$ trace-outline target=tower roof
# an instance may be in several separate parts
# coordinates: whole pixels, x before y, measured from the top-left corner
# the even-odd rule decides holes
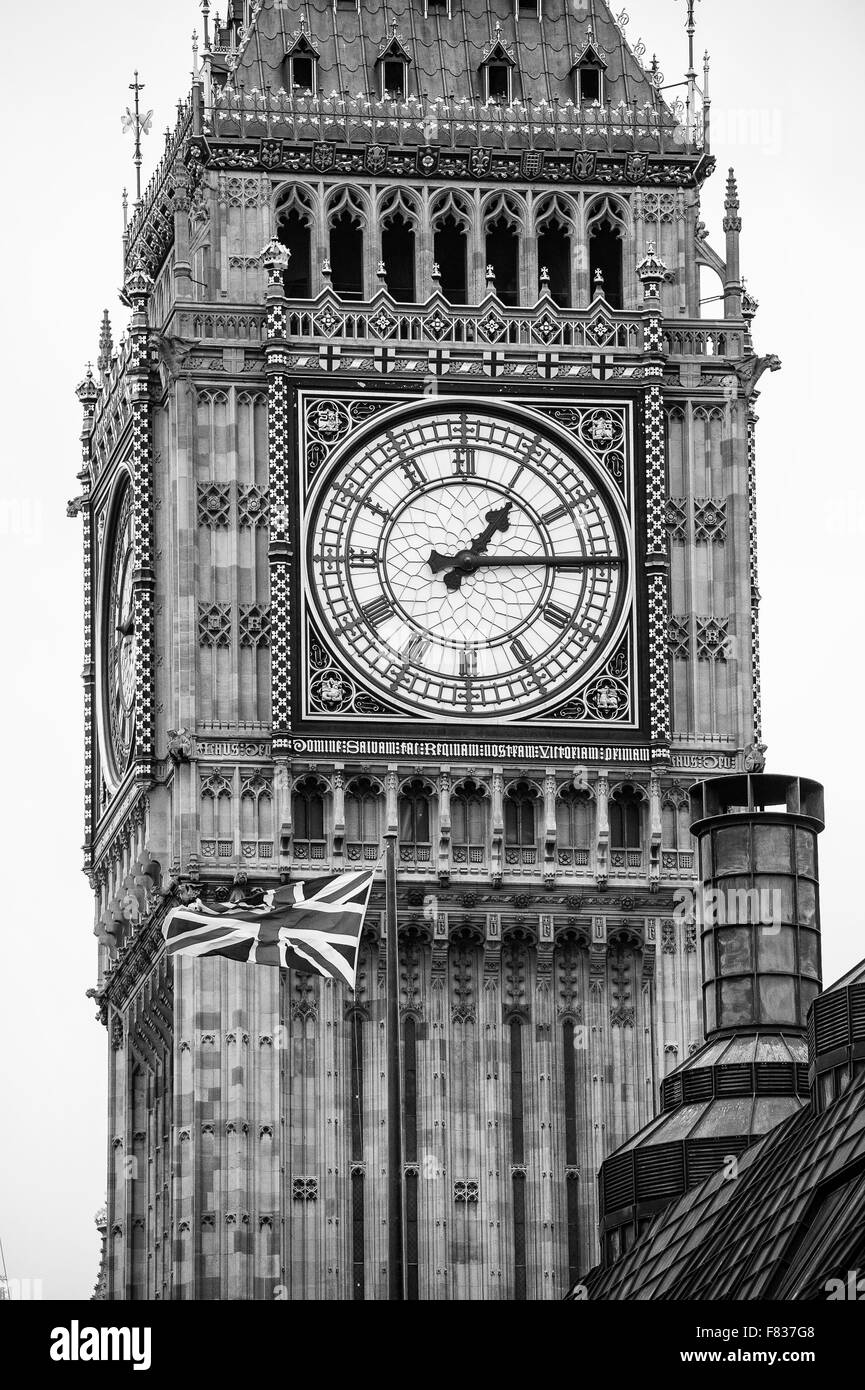
[[[524,102],[573,100],[571,73],[574,65],[589,49],[606,65],[606,94],[611,103],[663,104],[649,74],[626,39],[605,0],[588,0],[586,14],[578,18],[566,0],[544,0],[541,20],[523,11],[517,20],[513,0],[460,0],[460,10],[451,17],[439,6],[426,15],[423,0],[393,0],[385,7],[376,0],[359,0],[358,9],[334,8],[332,0],[262,0],[240,43],[235,79],[249,90],[279,89],[283,84],[282,65],[305,16],[307,36],[320,54],[319,90],[359,96],[375,90],[375,64],[395,25],[412,60],[418,94],[433,99],[480,99],[478,68],[498,40],[514,58],[516,72],[514,96]]]

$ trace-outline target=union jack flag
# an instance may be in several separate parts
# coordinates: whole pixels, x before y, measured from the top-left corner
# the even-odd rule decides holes
[[[375,870],[363,870],[301,882],[267,892],[257,890],[240,902],[208,905],[200,900],[172,909],[162,926],[168,955],[218,956],[249,963],[291,968],[345,981],[353,991],[355,985],[359,944]]]

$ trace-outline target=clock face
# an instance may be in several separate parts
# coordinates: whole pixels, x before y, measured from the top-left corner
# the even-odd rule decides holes
[[[531,417],[476,407],[430,410],[396,422],[348,457],[323,481],[313,501],[308,526],[307,568],[311,599],[332,645],[365,687],[415,713],[446,720],[487,720],[538,713],[558,702],[590,673],[621,629],[629,583],[625,529],[621,513],[586,462]]]
[[[104,580],[103,617],[103,654],[104,658],[103,695],[105,730],[116,777],[122,776],[128,764],[134,737],[136,640],[134,618],[133,583],[134,554],[132,524],[131,487],[127,485],[118,511]]]

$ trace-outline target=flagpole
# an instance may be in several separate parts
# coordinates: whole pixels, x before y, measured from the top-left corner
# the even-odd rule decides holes
[[[388,1300],[403,1301],[404,1295],[403,1228],[402,1117],[400,1059],[400,1038],[397,905],[395,834],[387,834],[386,839],[386,988],[387,1010],[388,1190]]]

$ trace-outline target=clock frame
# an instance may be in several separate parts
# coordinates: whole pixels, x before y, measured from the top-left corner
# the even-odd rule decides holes
[[[115,488],[108,512],[100,561],[98,650],[99,656],[99,735],[105,781],[110,788],[116,788],[128,769],[134,753],[137,697],[136,682],[136,645],[133,576],[135,562],[132,481],[125,473]]]
[[[296,533],[299,658],[293,669],[301,691],[299,728],[370,723],[422,729],[469,727],[481,736],[505,725],[542,731],[584,724],[595,735],[606,727],[618,736],[639,726],[637,515],[633,401],[541,401],[529,398],[364,396],[299,392],[298,504]],[[486,514],[508,502],[516,525],[494,539],[498,554],[481,560],[486,599],[504,594],[513,619],[492,641],[484,630],[448,636],[434,612],[419,616],[411,599],[431,592],[426,552],[440,549],[451,558],[479,533]],[[493,674],[510,685],[506,697],[454,699],[454,689],[478,691],[490,666],[490,647],[508,650]],[[552,563],[565,549],[572,560],[612,557],[616,563],[569,572]],[[490,433],[501,442],[507,468],[489,476]],[[401,529],[411,561],[395,581],[393,562]],[[519,555],[533,562],[497,571],[493,566]],[[474,620],[502,603],[474,604]],[[476,570],[463,586],[477,594]],[[464,527],[457,533],[451,523],[464,510]],[[552,562],[535,569],[537,551]],[[412,525],[411,509],[420,509],[420,525]],[[579,508],[583,530],[574,529]]]

